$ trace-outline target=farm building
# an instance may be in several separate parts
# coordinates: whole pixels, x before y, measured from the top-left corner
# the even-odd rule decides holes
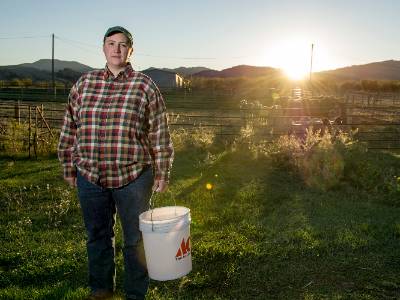
[[[184,86],[184,80],[181,76],[174,72],[159,69],[153,68],[149,69],[147,69],[141,72],[143,73],[150,77],[159,87],[168,88],[180,88]]]

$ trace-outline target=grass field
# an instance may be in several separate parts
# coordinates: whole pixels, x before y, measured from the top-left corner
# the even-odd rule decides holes
[[[400,156],[388,153],[348,151],[343,177],[337,185],[325,191],[307,186],[298,172],[274,156],[255,154],[239,143],[235,148],[218,146],[195,139],[197,143],[178,143],[170,191],[155,198],[157,207],[176,203],[190,208],[192,216],[191,231],[193,270],[187,277],[169,282],[151,282],[147,299],[400,299],[400,179],[388,177],[400,176]],[[2,155],[0,159],[0,231],[1,235],[0,262],[0,299],[81,299],[88,295],[86,262],[85,233],[75,190],[66,186],[61,177],[61,168],[55,156],[42,157],[37,160],[28,160],[22,157]],[[117,299],[122,299],[122,251],[121,228],[117,225]],[[207,183],[213,184],[211,191],[204,188]]]

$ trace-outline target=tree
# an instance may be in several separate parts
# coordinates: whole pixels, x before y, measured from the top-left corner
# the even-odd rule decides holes
[[[30,78],[25,78],[20,80],[21,84],[23,87],[27,87],[32,86],[32,79]]]
[[[343,92],[354,91],[358,91],[362,89],[362,88],[359,82],[355,81],[346,81],[340,85],[340,90]]]
[[[379,89],[379,85],[377,81],[375,80],[363,80],[361,81],[361,85],[363,89],[363,90],[368,91],[377,92]]]
[[[385,92],[398,92],[400,89],[400,85],[398,81],[383,81],[380,85],[380,90],[384,91]]]
[[[15,78],[11,80],[10,84],[11,86],[15,86],[19,87],[23,85],[22,84],[21,80],[20,80],[16,78]]]

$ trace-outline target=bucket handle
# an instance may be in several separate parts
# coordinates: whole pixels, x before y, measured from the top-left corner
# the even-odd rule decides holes
[[[154,191],[153,189],[149,200],[150,212],[152,226],[152,230],[154,233],[154,225],[153,218],[154,202],[155,202],[153,197],[154,195]],[[174,196],[174,203],[175,215],[177,215],[176,210],[176,200]],[[168,188],[167,192],[169,192],[172,198],[172,193]]]

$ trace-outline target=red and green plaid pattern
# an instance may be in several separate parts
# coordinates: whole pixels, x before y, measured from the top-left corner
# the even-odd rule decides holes
[[[71,178],[76,177],[76,169],[91,182],[100,184],[105,187],[115,188],[127,184],[138,177],[143,168],[147,165],[153,164],[156,179],[168,181],[174,153],[169,133],[165,103],[159,90],[149,77],[133,70],[129,63],[125,70],[115,78],[107,68],[89,72],[83,75],[72,88],[70,93],[60,137],[58,149],[58,156],[64,168],[64,177]]]

